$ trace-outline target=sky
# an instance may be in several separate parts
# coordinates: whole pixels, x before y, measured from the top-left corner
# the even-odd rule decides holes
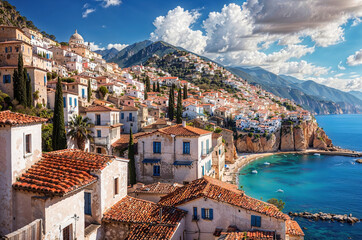
[[[261,67],[274,73],[293,76],[305,80],[312,80],[345,91],[357,90],[362,91],[362,0],[245,0],[235,1],[213,0],[61,0],[9,0],[24,16],[33,21],[38,28],[56,36],[58,41],[67,41],[76,29],[91,46],[93,50],[115,48],[119,50],[131,44],[148,39],[154,41],[162,40],[217,61],[226,66]]]

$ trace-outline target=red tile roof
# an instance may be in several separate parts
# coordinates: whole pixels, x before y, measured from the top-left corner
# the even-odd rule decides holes
[[[169,135],[173,134],[177,136],[198,136],[212,133],[212,132],[202,129],[190,126],[183,127],[182,124],[179,124],[175,125],[159,129],[154,132],[160,132],[165,134],[169,134]]]
[[[227,240],[273,240],[274,238],[274,232],[264,231],[249,231],[247,232],[238,232],[222,233],[222,239]]]
[[[162,206],[152,202],[127,196],[121,200],[111,207],[108,211],[104,213],[102,221],[130,223],[143,224],[157,224],[161,223],[164,224],[177,225],[182,219],[186,215],[185,211],[178,209],[174,207]],[[160,212],[162,208],[162,217],[160,221]]]
[[[9,109],[8,111],[4,111],[0,112],[0,124],[9,125],[13,126],[16,125],[25,125],[29,124],[42,123],[47,121],[48,119],[37,117],[19,113],[13,112],[12,113]]]
[[[87,153],[79,150],[69,149],[56,151],[53,152],[44,153],[42,159],[23,174],[18,181],[13,184],[14,189],[23,190],[49,195],[55,195],[62,196],[81,187],[89,184],[97,180],[96,176],[91,175],[91,172],[97,170],[101,170],[106,167],[109,162],[115,160],[114,156],[103,155],[92,153]]]
[[[112,145],[113,148],[116,148],[123,149],[128,147],[130,136],[129,134],[121,134],[119,139],[115,142]],[[145,132],[141,132],[133,134],[134,139],[134,143],[137,143],[139,137],[144,135],[148,133]]]
[[[104,105],[92,105],[88,107],[84,110],[87,112],[102,112],[117,111],[119,112],[120,110],[116,108],[109,107]]]
[[[237,189],[236,185],[226,183],[210,177],[204,176],[204,177],[193,181],[189,184],[177,189],[173,192],[161,198],[158,204],[169,206],[177,206],[202,197],[206,197],[215,200],[219,202],[227,203],[232,205],[280,219],[284,219],[285,220],[289,219],[289,216],[279,211],[277,207],[273,205],[250,197],[245,195],[243,191]]]
[[[286,221],[286,234],[297,236],[304,236],[304,234],[298,223],[296,221],[292,220],[291,221],[290,219]]]
[[[177,226],[156,225],[146,224],[132,224],[130,228],[128,236],[127,235],[126,240],[142,240],[146,239],[151,240],[162,240],[171,239],[177,228]]]
[[[159,182],[147,185],[146,185],[143,187],[135,190],[136,193],[149,193],[168,194],[176,190],[177,188],[182,187],[182,185],[175,183],[176,184],[162,183]]]

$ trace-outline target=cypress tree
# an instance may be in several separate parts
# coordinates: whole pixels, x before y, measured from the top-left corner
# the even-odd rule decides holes
[[[160,86],[158,81],[157,84],[157,92],[160,92]]]
[[[156,83],[154,81],[153,86],[153,92],[156,92]]]
[[[31,108],[33,105],[33,99],[32,94],[33,94],[30,76],[29,77],[26,69],[24,69],[24,79],[26,79],[26,95],[27,103],[27,107]]]
[[[144,91],[144,100],[147,100],[148,98],[148,96],[147,91]]]
[[[92,94],[91,83],[89,78],[88,83],[88,87],[87,91],[88,91],[87,97],[87,101],[90,102]]]
[[[13,86],[17,85],[16,86],[14,89],[14,97],[19,103],[20,104],[24,106],[24,107],[27,106],[27,102],[26,95],[27,97],[26,86],[26,80],[24,77],[23,57],[21,52],[19,52],[18,61],[18,69],[16,75],[14,70],[14,77],[15,77]]]
[[[187,84],[184,84],[183,91],[183,99],[187,99],[188,97],[188,93]]]
[[[62,87],[61,81],[59,77],[58,76],[58,80],[56,88],[55,99],[54,113],[53,120],[53,126],[55,126],[53,129],[52,142],[53,146],[53,150],[57,150],[66,149],[67,147],[67,142],[65,129],[64,116],[64,111]]]
[[[18,72],[17,69],[14,69],[13,76],[13,98],[17,100],[19,99],[18,92],[19,92],[18,88],[19,84]]]
[[[128,166],[129,172],[129,181],[130,185],[134,185],[136,182],[136,177],[135,160],[134,143],[132,129],[131,127],[130,132],[130,136],[128,150],[128,156],[129,162]]]
[[[150,80],[148,76],[146,78],[146,91],[149,92],[151,91],[150,84]]]
[[[174,118],[174,85],[172,85],[170,89],[169,98],[168,114],[168,118],[172,121]]]
[[[178,93],[177,103],[176,118],[176,123],[178,124],[182,123],[182,95],[181,88],[179,88]]]

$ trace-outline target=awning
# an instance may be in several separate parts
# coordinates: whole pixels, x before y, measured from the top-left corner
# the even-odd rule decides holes
[[[145,159],[141,162],[146,163],[151,163],[152,164],[159,163],[161,159]]]
[[[180,160],[182,161],[178,160],[180,161],[175,161],[174,164],[176,166],[191,166],[193,162],[194,161],[184,161]]]

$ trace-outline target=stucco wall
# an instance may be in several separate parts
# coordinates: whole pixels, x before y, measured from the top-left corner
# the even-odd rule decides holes
[[[21,174],[25,172],[32,165],[40,159],[41,155],[41,124],[33,124],[35,125],[30,125],[14,127],[4,126],[0,127],[0,150],[0,154],[1,158],[0,163],[0,205],[2,206],[0,209],[0,234],[5,234],[15,230],[12,226],[12,221],[9,220],[13,218],[13,192],[12,185]],[[25,154],[25,148],[24,144],[25,134],[31,134],[31,154]]]
[[[176,207],[188,211],[186,218],[186,228],[187,230],[186,239],[197,239],[198,235],[198,229],[196,222],[192,221],[193,207],[197,207],[200,218],[198,225],[200,229],[200,239],[213,239],[213,234],[216,227],[226,230],[229,225],[236,225],[241,230],[249,230],[256,229],[276,231],[281,235],[281,239],[285,240],[285,221],[280,220],[263,215],[256,212],[250,211],[227,204],[208,199],[200,198]],[[213,208],[213,220],[206,220],[201,218],[201,208]],[[256,215],[262,217],[260,228],[251,228],[251,215]]]

